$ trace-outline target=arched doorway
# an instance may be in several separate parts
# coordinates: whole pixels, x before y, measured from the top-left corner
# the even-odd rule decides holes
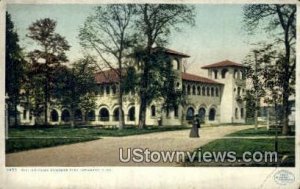
[[[119,108],[115,108],[113,112],[113,120],[115,121],[119,121]]]
[[[75,121],[82,121],[82,111],[80,109],[76,109],[78,110],[75,110],[74,117]]]
[[[187,110],[186,116],[186,120],[192,120],[194,115],[194,109],[191,107],[190,106]]]
[[[50,114],[51,114],[50,119],[52,122],[57,122],[58,120],[58,112],[56,110],[52,110]]]
[[[202,107],[200,108],[198,114],[199,112],[199,117],[201,121],[205,121],[206,112],[205,108]]]
[[[154,117],[156,116],[156,109],[155,105],[152,105],[151,108],[151,116]]]
[[[107,108],[101,108],[99,112],[99,115],[100,121],[109,121],[109,112]]]
[[[135,121],[135,107],[131,107],[128,111],[128,117],[129,121]]]
[[[70,112],[66,109],[62,111],[62,113],[61,118],[63,122],[66,122],[70,121]]]
[[[211,108],[209,112],[209,121],[215,121],[216,111],[214,108]]]
[[[95,111],[94,110],[90,110],[86,115],[86,120],[89,121],[95,121]]]

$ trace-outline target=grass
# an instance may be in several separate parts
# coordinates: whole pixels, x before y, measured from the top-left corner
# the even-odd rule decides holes
[[[245,138],[226,138],[222,139],[218,139],[207,144],[196,150],[197,153],[196,158],[193,162],[186,161],[183,165],[186,166],[260,166],[267,167],[280,166],[295,167],[295,138],[278,138],[278,159],[280,163],[278,165],[274,162],[256,162],[252,161],[250,162],[246,162],[242,160],[243,153],[248,151],[252,153],[257,152],[262,152],[263,154],[266,152],[275,152],[275,143],[274,138],[251,138],[253,139]],[[235,152],[237,161],[233,162],[227,162],[229,161],[221,162],[203,162],[205,161],[199,162],[198,161],[201,155],[197,154],[201,151],[202,157],[204,152],[221,152],[221,153],[230,151]],[[265,128],[259,128],[256,130],[252,128],[233,133],[226,136],[251,137],[257,136],[261,137],[265,136],[267,137],[275,135],[275,131],[269,131]],[[287,157],[284,161],[280,162],[283,157]],[[229,158],[228,156],[225,157]]]
[[[117,128],[106,128],[91,126],[79,127],[71,128],[68,126],[52,126],[42,127],[22,126],[24,127],[9,128],[8,138],[6,141],[6,153],[9,153],[27,150],[41,148],[81,142],[96,140],[106,136],[117,137],[150,133],[156,132],[171,131],[177,130],[188,129],[188,127],[180,126],[159,127],[155,126],[151,127],[147,127],[143,129],[139,129],[136,127],[127,127],[121,130]]]
[[[260,127],[256,130],[253,128],[248,129],[239,131],[234,133],[232,133],[226,136],[236,136],[241,137],[245,136],[249,137],[262,136],[275,136],[276,132],[275,130],[269,130],[265,127]],[[283,136],[281,132],[278,132],[278,136]],[[294,137],[295,133],[295,132],[293,132],[292,134]]]

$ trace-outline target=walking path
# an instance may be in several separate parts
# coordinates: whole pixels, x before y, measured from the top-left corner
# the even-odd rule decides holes
[[[251,128],[251,126],[222,126],[218,127],[205,127],[200,130],[200,138],[189,138],[189,134],[190,130],[186,130],[163,132],[140,135],[121,137],[105,137],[102,139],[93,141],[74,144],[60,146],[27,151],[14,153],[6,155],[6,166],[75,166],[73,167],[82,166],[180,166],[179,164],[173,163],[165,163],[161,162],[155,163],[148,163],[144,162],[140,163],[135,163],[131,161],[128,163],[122,163],[119,159],[119,148],[123,148],[124,153],[124,159],[127,155],[127,148],[140,148],[145,149],[147,148],[151,151],[191,151],[212,141],[221,138],[230,133],[245,129]]]

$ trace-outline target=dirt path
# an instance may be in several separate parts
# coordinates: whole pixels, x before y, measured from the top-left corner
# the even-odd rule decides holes
[[[249,128],[251,126],[222,126],[218,127],[205,127],[200,130],[200,138],[188,138],[190,130],[174,131],[122,137],[106,137],[102,139],[93,141],[67,145],[21,152],[6,155],[6,166],[87,166],[179,166],[179,164],[173,163],[165,163],[161,162],[157,163],[145,163],[147,162],[137,163],[132,162],[126,163],[119,162],[119,148],[123,148],[125,152],[124,158],[127,156],[127,148],[140,148],[145,149],[147,148],[151,151],[157,150],[160,151],[190,151],[216,139],[221,138],[230,133]]]

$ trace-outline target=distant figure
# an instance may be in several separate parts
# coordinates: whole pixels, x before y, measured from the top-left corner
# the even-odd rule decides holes
[[[197,115],[195,115],[192,123],[193,124],[190,132],[190,137],[193,138],[199,138],[199,131],[200,125],[200,121]]]

